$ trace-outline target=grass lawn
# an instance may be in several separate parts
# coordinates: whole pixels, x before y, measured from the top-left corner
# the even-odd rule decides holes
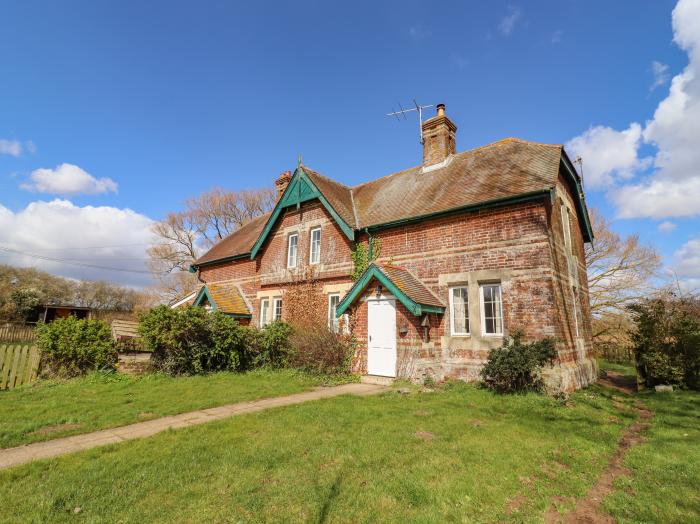
[[[254,371],[245,374],[219,373],[211,375],[173,378],[159,374],[149,375],[139,378],[118,374],[93,374],[83,378],[61,381],[42,381],[15,389],[0,392],[0,448],[4,448],[122,425],[168,415],[243,401],[290,394],[310,389],[319,384],[317,379],[301,373],[290,371]]]
[[[637,415],[629,399],[613,400],[614,392],[595,387],[573,394],[568,406],[544,396],[530,395],[501,397],[471,385],[457,384],[435,392],[389,393],[374,397],[341,397],[270,410],[161,434],[154,437],[0,471],[0,522],[72,521],[78,518],[91,522],[193,522],[206,521],[351,522],[540,521],[554,497],[581,497],[595,481],[615,448],[621,432]]]

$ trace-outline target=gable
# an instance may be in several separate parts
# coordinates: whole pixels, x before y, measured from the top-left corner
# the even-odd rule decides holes
[[[268,238],[274,226],[281,216],[284,209],[294,206],[298,209],[302,203],[312,200],[318,199],[331,216],[346,237],[350,240],[355,240],[355,230],[340,215],[306,172],[300,165],[296,170],[288,186],[277,203],[251,250],[249,258],[254,259]]]

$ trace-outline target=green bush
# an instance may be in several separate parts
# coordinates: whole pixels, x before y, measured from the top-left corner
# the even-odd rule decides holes
[[[243,369],[247,361],[246,355],[249,338],[245,329],[241,328],[236,320],[219,312],[209,312],[203,308],[195,307],[172,309],[166,306],[159,306],[140,316],[139,330],[145,349],[152,351],[152,364],[155,369],[172,375],[189,374],[198,374],[215,371],[234,371]]]
[[[677,298],[672,296],[644,301],[630,306],[636,328],[632,335],[638,374],[649,388],[659,384],[669,384],[692,389],[700,389],[700,304],[697,299]]]
[[[529,343],[522,342],[522,334],[516,331],[511,338],[506,337],[501,347],[492,350],[486,363],[482,369],[481,374],[484,384],[488,387],[500,393],[511,393],[531,391],[541,391],[544,387],[540,374],[542,367],[555,359],[556,355],[554,341],[549,338]]]
[[[91,371],[113,369],[117,361],[117,352],[113,343],[109,326],[104,322],[100,320],[77,319],[71,316],[63,319],[58,319],[50,323],[38,325],[36,331],[38,345],[42,353],[42,369],[46,374],[64,377],[74,377]]]
[[[274,368],[282,368],[290,366],[290,356],[292,353],[292,348],[290,340],[292,329],[290,325],[284,322],[276,321],[260,329],[254,328],[249,328],[247,339],[248,343],[248,352],[246,362],[249,368],[269,367]]]

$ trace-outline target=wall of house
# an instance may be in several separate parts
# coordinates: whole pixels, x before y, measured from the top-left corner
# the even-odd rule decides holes
[[[352,284],[349,276],[352,268],[352,260],[351,255],[352,243],[342,232],[330,215],[318,200],[302,203],[299,209],[293,208],[286,210],[271,231],[265,244],[255,260],[244,259],[201,268],[200,277],[205,282],[215,282],[232,280],[238,283],[252,309],[251,325],[259,325],[262,300],[267,298],[271,309],[273,298],[283,297],[283,318],[285,318],[284,293],[289,283],[312,277],[320,282],[324,294],[337,293],[345,294]],[[321,227],[321,258],[318,264],[310,264],[310,250],[311,230]],[[288,238],[293,232],[299,235],[298,246],[297,267],[293,269],[287,268],[287,252]]]
[[[450,286],[465,285],[469,287],[470,336],[453,336],[450,331],[449,306],[445,315],[430,315],[429,339],[425,341],[420,319],[397,303],[397,342],[400,376],[421,380],[428,375],[436,379],[453,378],[475,380],[490,350],[500,345],[503,338],[482,335],[478,290],[481,283],[501,282],[505,335],[521,329],[526,338],[556,337],[560,360],[548,376],[549,383],[568,390],[588,384],[594,377],[595,368],[590,357],[590,324],[582,236],[576,223],[575,206],[566,182],[562,179],[557,187],[555,204],[543,200],[420,222],[374,232],[381,245],[381,261],[406,268],[434,291],[448,306]],[[352,269],[351,244],[319,202],[313,201],[287,211],[278,222],[256,260],[243,260],[202,268],[201,277],[206,282],[234,279],[240,286],[253,311],[252,325],[259,324],[261,299],[284,295],[288,283],[311,276],[321,281],[325,292],[340,292],[342,296],[352,285],[349,276]],[[354,365],[357,372],[367,372],[367,304],[360,298],[350,310],[350,324],[359,343]],[[575,258],[579,268],[576,282],[580,304],[580,332],[576,338],[572,309],[571,277],[568,273],[567,256]],[[572,255],[565,255],[559,203],[560,197],[572,212]],[[321,263],[309,266],[310,230],[321,226]],[[287,240],[291,233],[299,233],[298,267],[292,270],[287,268]],[[358,241],[367,242],[369,238],[363,232]],[[406,335],[399,333],[402,326],[406,328]]]

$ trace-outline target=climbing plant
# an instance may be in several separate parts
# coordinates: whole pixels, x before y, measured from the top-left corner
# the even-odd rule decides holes
[[[352,281],[357,281],[367,269],[369,265],[379,257],[381,249],[381,243],[380,239],[370,237],[368,244],[362,243],[357,243],[352,251],[353,269],[351,275]]]

